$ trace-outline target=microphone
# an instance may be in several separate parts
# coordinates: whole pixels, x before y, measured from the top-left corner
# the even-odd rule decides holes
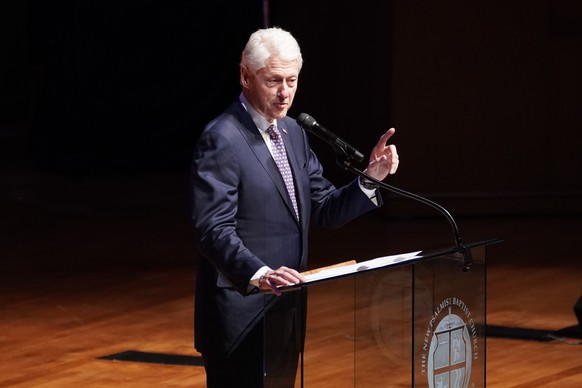
[[[336,152],[349,159],[353,159],[360,163],[364,159],[364,155],[355,148],[333,133],[322,126],[311,116],[305,113],[300,113],[296,120],[301,127],[325,141],[333,147]]]

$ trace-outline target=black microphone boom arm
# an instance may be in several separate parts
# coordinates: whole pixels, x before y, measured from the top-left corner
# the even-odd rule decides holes
[[[398,194],[405,197],[418,201],[435,209],[444,215],[449,222],[453,230],[455,237],[455,244],[464,257],[463,270],[468,271],[472,263],[471,250],[463,244],[457,224],[449,212],[442,206],[428,199],[413,193],[408,192],[390,185],[371,177],[364,172],[352,166],[350,162],[354,160],[361,162],[364,158],[363,154],[333,133],[323,127],[312,117],[305,113],[300,113],[297,117],[297,122],[301,127],[319,137],[331,145],[336,153],[338,164],[345,169],[373,182],[381,188]]]
[[[429,206],[443,214],[448,221],[453,230],[456,246],[463,255],[463,270],[468,271],[472,263],[472,259],[471,250],[463,244],[458,226],[449,211],[437,203],[424,197],[387,184],[372,177],[352,165],[349,160],[338,158],[337,162],[340,166],[349,171],[372,182],[381,188],[386,190],[417,201]]]

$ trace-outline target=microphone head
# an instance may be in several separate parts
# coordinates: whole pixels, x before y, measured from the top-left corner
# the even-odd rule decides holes
[[[315,119],[311,116],[305,113],[300,113],[297,117],[296,121],[297,121],[300,126],[305,129],[311,130],[317,123]]]

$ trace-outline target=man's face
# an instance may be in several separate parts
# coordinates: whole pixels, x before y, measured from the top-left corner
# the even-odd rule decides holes
[[[275,119],[283,118],[292,104],[297,87],[299,72],[299,64],[295,61],[283,61],[275,57],[268,60],[265,67],[256,72],[253,68],[241,67],[241,81],[243,88],[243,93],[254,109],[270,122]]]

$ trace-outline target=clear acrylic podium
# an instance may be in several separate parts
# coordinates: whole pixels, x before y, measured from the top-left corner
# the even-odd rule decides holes
[[[280,374],[285,373],[276,360],[281,348],[281,338],[287,338],[286,344],[298,347],[297,372],[294,387],[320,388],[325,387],[476,387],[485,387],[486,265],[486,247],[498,241],[490,241],[466,245],[466,252],[470,253],[471,262],[467,269],[466,257],[458,247],[438,251],[422,252],[412,259],[394,262],[375,268],[362,268],[286,289],[282,297],[265,294],[264,344],[265,354],[265,388],[284,388]],[[294,327],[300,329],[291,334],[288,330],[290,308],[293,312]],[[282,301],[287,307],[277,306]]]

